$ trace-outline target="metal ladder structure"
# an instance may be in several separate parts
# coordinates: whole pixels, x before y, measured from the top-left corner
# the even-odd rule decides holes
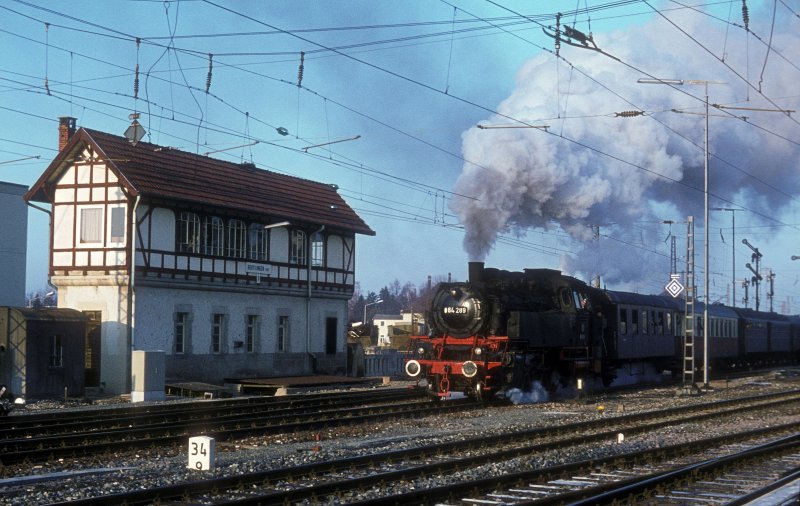
[[[693,216],[689,216],[687,224],[687,251],[686,288],[684,326],[683,381],[683,389],[685,393],[691,393],[698,390],[695,380],[695,296],[696,292],[695,277],[695,272],[694,223]]]

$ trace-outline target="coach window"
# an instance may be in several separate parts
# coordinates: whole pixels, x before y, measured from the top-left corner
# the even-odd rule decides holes
[[[632,308],[631,313],[631,334],[635,335],[639,333],[638,318],[638,311]]]
[[[619,333],[625,335],[623,334],[627,334],[627,309],[623,308],[620,308],[619,313]]]
[[[665,326],[666,324],[665,330],[667,334],[668,335],[672,335],[672,313],[666,311],[665,316]]]
[[[641,310],[641,323],[640,321],[641,327],[641,334],[645,335],[648,334],[648,311],[645,310]]]

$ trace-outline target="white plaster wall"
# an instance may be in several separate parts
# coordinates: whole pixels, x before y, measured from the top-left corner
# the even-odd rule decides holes
[[[73,205],[62,205],[53,205],[53,249],[73,248],[74,244],[74,239],[73,235],[75,210]],[[56,261],[54,265],[67,265],[71,260],[71,255],[67,254],[60,261]]]
[[[327,244],[327,266],[334,268],[344,268],[344,250],[341,236],[336,235],[332,235],[328,237]]]

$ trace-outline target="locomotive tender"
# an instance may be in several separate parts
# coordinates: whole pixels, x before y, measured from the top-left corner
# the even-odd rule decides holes
[[[426,380],[431,395],[446,397],[453,391],[484,399],[513,388],[529,391],[535,381],[553,391],[561,384],[570,384],[577,378],[609,386],[622,376],[669,371],[675,375],[682,373],[684,362],[683,346],[685,303],[683,299],[598,289],[556,270],[535,269],[513,272],[484,267],[483,262],[470,262],[468,282],[442,283],[437,287],[428,312],[429,336],[412,336],[404,369],[409,377]],[[712,304],[709,308],[708,354],[710,370],[723,370],[795,362],[800,350],[800,316],[789,316]],[[695,302],[695,365],[703,363],[702,329],[704,305]]]

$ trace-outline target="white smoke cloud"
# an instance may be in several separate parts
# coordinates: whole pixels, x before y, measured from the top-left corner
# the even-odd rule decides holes
[[[552,55],[542,53],[524,64],[518,73],[516,90],[496,108],[502,114],[538,125],[549,124],[550,134],[536,129],[470,129],[463,134],[464,168],[454,191],[474,198],[454,198],[449,205],[466,227],[464,246],[472,260],[484,260],[500,234],[523,236],[529,229],[562,230],[583,243],[585,248],[563,262],[565,270],[590,274],[602,272],[607,282],[633,281],[657,263],[667,266],[665,258],[655,258],[645,249],[629,248],[630,243],[653,245],[664,240],[668,229],[654,226],[642,227],[635,223],[685,219],[691,213],[702,227],[703,149],[703,103],[665,85],[646,85],[635,82],[644,75],[596,52],[561,45],[564,57],[603,86],[561,63],[558,72]],[[799,190],[798,146],[753,126],[760,125],[794,139],[799,126],[781,114],[749,112],[751,123],[716,117],[725,113],[711,108],[710,151],[735,164],[734,168],[711,158],[709,182],[710,194],[723,198],[712,205],[723,205],[730,201],[774,216]],[[625,32],[595,35],[598,46],[636,68],[660,78],[723,80],[727,85],[709,85],[710,103],[740,103],[749,97],[748,106],[774,108],[723,65],[672,26],[655,17],[650,23]],[[695,13],[669,15],[683,28],[720,56],[725,48],[726,63],[757,85],[767,48],[751,37],[749,61],[746,54],[745,32],[737,29],[726,30],[723,24]],[[765,70],[762,91],[771,98],[789,97],[796,104],[800,54],[800,22],[786,18],[783,25],[775,27],[772,51]],[[612,113],[633,109],[632,104],[650,111],[669,111],[676,108],[699,114],[654,113],[654,117],[618,118]],[[751,14],[751,30],[768,35],[770,17]],[[593,240],[597,225],[601,231],[623,241]],[[702,99],[704,86],[686,86],[680,89]],[[509,119],[490,116],[483,124],[509,124]],[[771,183],[771,188],[738,171],[737,167]],[[764,20],[767,26],[755,24],[754,19]]]

